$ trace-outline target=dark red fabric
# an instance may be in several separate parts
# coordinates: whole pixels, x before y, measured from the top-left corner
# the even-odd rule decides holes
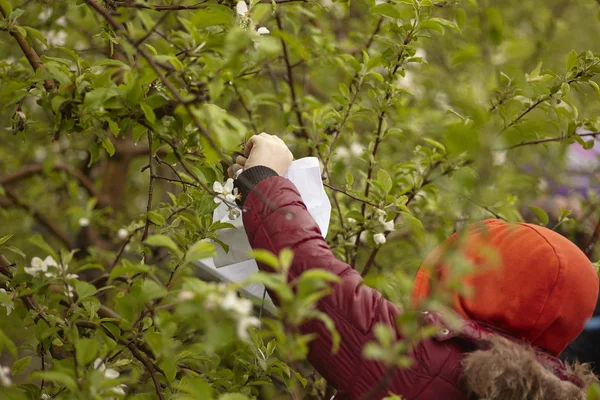
[[[309,360],[315,368],[320,373],[342,393],[336,399],[361,399],[375,387],[386,374],[386,367],[380,363],[363,359],[362,350],[366,343],[374,340],[373,328],[378,322],[395,327],[395,319],[402,313],[399,308],[385,299],[379,292],[364,285],[359,273],[334,257],[316,224],[308,212],[297,190],[291,182],[281,177],[271,177],[260,182],[248,196],[243,207],[244,224],[250,244],[255,249],[264,249],[276,254],[286,247],[294,251],[293,263],[289,271],[289,281],[293,280],[305,271],[318,268],[334,273],[341,278],[341,282],[334,285],[330,294],[319,302],[318,308],[332,319],[341,337],[341,344],[338,352],[333,355],[331,335],[320,321],[313,320],[301,327],[303,333],[315,333],[315,338],[310,344]],[[371,399],[380,399],[391,393],[398,394],[408,400],[468,400],[461,383],[461,361],[466,350],[473,350],[469,340],[476,340],[479,335],[476,325],[471,325],[469,336],[451,335],[446,328],[440,329],[440,336],[420,342],[411,352],[413,363],[411,368],[394,370],[386,388]],[[263,265],[258,265],[263,271],[268,268]],[[395,338],[402,339],[398,333]]]
[[[331,353],[332,343],[331,335],[320,321],[311,321],[302,327],[303,333],[316,333],[316,339],[311,342],[309,360],[315,368],[320,373],[342,393],[337,399],[360,399],[378,384],[385,374],[385,365],[363,359],[362,350],[365,344],[374,340],[373,327],[380,322],[395,327],[395,318],[402,312],[378,292],[364,285],[360,274],[348,265],[336,259],[323,238],[317,224],[312,219],[293,184],[283,177],[272,177],[260,182],[248,196],[244,204],[244,224],[251,246],[256,249],[266,249],[276,254],[286,247],[294,250],[294,260],[289,272],[290,281],[309,269],[319,268],[332,272],[343,279],[333,287],[331,293],[319,303],[318,308],[332,319],[342,339],[339,351],[335,354]],[[412,353],[415,362],[413,368],[393,371],[389,386],[374,399],[385,397],[390,392],[402,395],[405,399],[442,400],[467,400],[458,382],[461,370],[460,365],[463,349],[456,341],[441,342],[434,339],[420,343]],[[268,269],[261,264],[260,269]]]

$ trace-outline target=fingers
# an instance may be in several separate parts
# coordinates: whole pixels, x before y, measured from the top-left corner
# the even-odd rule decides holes
[[[247,142],[244,148],[244,150],[243,152],[246,157],[249,157],[251,151],[254,146],[258,136],[252,136]]]
[[[250,152],[251,152],[253,147],[257,145],[260,141],[265,140],[271,140],[275,139],[281,142],[282,143],[284,143],[279,137],[262,132],[258,135],[252,136],[245,145],[244,152],[243,152],[246,157],[249,157]]]
[[[243,167],[246,164],[247,158],[242,156],[238,156],[235,160],[235,164],[236,164]]]
[[[244,169],[244,166],[237,163],[227,169],[227,174],[229,178],[231,178],[236,179],[238,176],[240,172],[240,171]]]

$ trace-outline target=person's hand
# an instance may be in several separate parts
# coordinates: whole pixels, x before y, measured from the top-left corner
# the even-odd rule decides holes
[[[251,137],[244,148],[244,156],[238,156],[235,161],[235,165],[228,170],[230,176],[235,177],[237,171],[244,169],[248,169],[257,166],[264,166],[273,170],[282,177],[286,173],[293,159],[293,155],[284,142],[276,136],[265,133]]]

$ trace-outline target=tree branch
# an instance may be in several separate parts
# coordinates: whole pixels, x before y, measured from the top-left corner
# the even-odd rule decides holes
[[[14,29],[9,32],[17,42],[32,68],[36,71],[39,69],[46,70],[39,56],[35,50],[30,45],[24,37],[15,29]],[[44,83],[45,90],[49,92],[54,90],[55,86],[54,81],[50,80],[45,80]],[[0,13],[4,18],[8,18],[5,12],[1,6],[0,8]],[[16,27],[17,25],[16,20],[14,23]]]
[[[129,36],[124,26],[115,19],[108,10],[103,7],[94,0],[85,0],[85,3],[98,13],[111,25],[115,32],[120,34],[135,48],[136,52],[144,58],[152,69],[174,98],[179,104],[183,105],[194,124],[200,133],[214,150],[220,154],[224,159],[228,159],[222,152],[208,132],[202,125],[198,117],[193,111],[190,104],[184,99],[180,92],[167,78],[160,69],[156,60],[141,46],[136,46],[136,42]]]
[[[4,186],[6,197],[13,202],[14,205],[23,209],[32,215],[32,217],[36,220],[42,225],[46,227],[57,239],[64,244],[67,249],[72,250],[73,246],[69,238],[66,234],[58,225],[51,221],[42,214],[28,205],[20,201],[19,197],[8,187]]]
[[[78,180],[80,184],[90,195],[98,200],[98,204],[103,207],[108,204],[104,198],[100,194],[91,180],[83,173],[79,170],[68,165],[60,164],[55,164],[52,168],[53,171],[64,171]],[[33,164],[18,171],[4,175],[5,176],[0,177],[0,185],[4,185],[12,183],[36,174],[44,173],[44,166],[40,164]]]
[[[115,2],[119,7],[145,9],[156,11],[172,11],[191,10],[195,10],[205,8],[211,4],[205,4],[209,1],[205,0],[204,1],[191,5],[150,5],[139,3],[130,4],[130,3],[123,1]],[[308,0],[275,0],[275,3],[279,4],[283,4],[295,2],[308,2]],[[262,0],[259,2],[267,4],[271,4],[271,0]]]
[[[530,141],[524,141],[514,145],[506,147],[500,150],[509,150],[520,147],[545,143],[552,142],[561,142],[568,139],[575,137],[592,137],[596,139],[600,136],[600,132],[593,132],[591,133],[585,133],[579,134],[575,133],[570,135],[554,137],[536,140]]]
[[[304,122],[297,98],[295,87],[293,71],[292,65],[289,54],[286,42],[282,37],[281,42],[283,51],[287,74],[287,82],[291,92],[292,108],[296,115],[300,126],[301,130],[298,135],[306,138],[307,139],[311,139],[306,128]],[[279,31],[283,31],[283,23],[280,14],[277,12],[275,15]]]

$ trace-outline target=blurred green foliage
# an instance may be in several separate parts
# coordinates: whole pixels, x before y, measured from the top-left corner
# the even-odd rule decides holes
[[[328,319],[313,308],[332,276],[316,273],[299,280],[297,294],[290,290],[284,277],[291,255],[256,255],[282,273],[257,275],[252,281],[263,283],[283,299],[281,315],[264,317],[260,331],[248,303],[232,294],[235,286],[203,282],[194,277],[194,260],[212,255],[217,232],[229,225],[212,222],[214,181],[222,182],[230,158],[248,136],[264,131],[282,136],[297,156],[319,156],[334,208],[329,240],[334,253],[364,273],[367,282],[398,304],[406,306],[414,273],[429,251],[448,235],[468,223],[485,218],[526,219],[558,228],[594,257],[598,203],[596,192],[554,201],[553,184],[573,182],[566,150],[576,141],[590,150],[600,129],[599,51],[598,47],[600,3],[593,0],[508,1],[476,0],[308,1],[254,1],[244,7],[232,1],[52,0],[38,1],[0,0],[0,220],[0,241],[5,292],[0,294],[0,303],[13,310],[0,329],[1,364],[11,366],[14,384],[0,387],[0,393],[8,399],[68,398],[202,399],[288,398],[290,391],[300,398],[330,398],[331,392],[305,362],[308,339],[295,331],[308,318]],[[391,344],[383,327],[364,354],[392,365],[410,365],[404,354],[420,334],[411,327],[418,316],[409,313],[401,322],[411,333],[404,344]],[[470,266],[463,260],[455,260],[456,281]],[[586,178],[591,190],[599,179],[592,172]]]

